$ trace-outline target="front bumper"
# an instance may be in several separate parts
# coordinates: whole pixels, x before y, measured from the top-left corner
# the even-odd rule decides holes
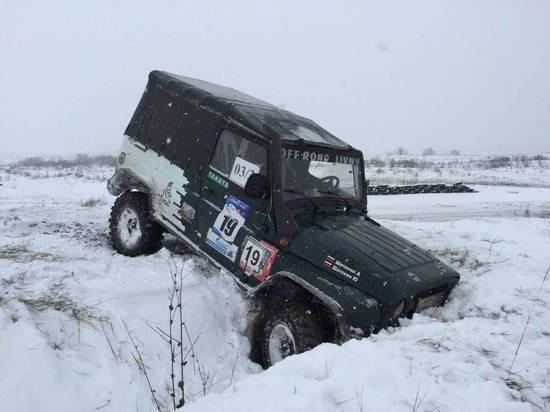
[[[407,318],[411,319],[413,315],[429,308],[434,307],[442,306],[446,303],[451,292],[458,282],[459,278],[450,278],[443,281],[437,282],[428,287],[411,294],[404,296],[400,303],[392,305],[383,305],[381,321],[377,328],[378,331],[389,326],[397,326],[399,322],[399,318]],[[403,308],[400,312],[397,310],[401,302]]]

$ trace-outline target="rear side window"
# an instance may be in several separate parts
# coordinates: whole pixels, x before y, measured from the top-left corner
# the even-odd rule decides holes
[[[220,134],[210,165],[214,169],[226,177],[230,176],[233,167],[237,158],[238,157],[247,161],[259,167],[259,174],[266,175],[267,155],[264,147],[229,130],[225,129]]]

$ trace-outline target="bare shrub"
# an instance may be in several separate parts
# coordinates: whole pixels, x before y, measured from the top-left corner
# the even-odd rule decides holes
[[[384,167],[386,166],[386,162],[383,160],[377,157],[374,158],[370,159],[369,158],[366,162],[367,167],[375,167],[379,168]]]
[[[431,147],[428,147],[424,149],[422,153],[423,156],[432,156],[436,154],[435,150]]]
[[[44,167],[65,168],[69,168],[78,166],[89,167],[95,165],[112,167],[116,166],[116,157],[111,155],[97,155],[93,156],[86,154],[77,154],[74,159],[64,159],[62,158],[46,159],[36,156],[25,158],[17,162],[17,166],[34,167]]]
[[[103,199],[92,197],[89,198],[81,202],[80,205],[83,207],[89,207],[91,208],[106,203]]]
[[[169,346],[171,367],[170,372],[170,383],[168,390],[172,407],[174,411],[184,406],[187,399],[192,399],[195,394],[187,394],[184,379],[184,368],[190,361],[194,373],[198,373],[202,386],[201,392],[203,397],[214,384],[211,374],[201,362],[195,350],[200,334],[196,338],[192,338],[183,317],[183,310],[182,289],[184,276],[183,271],[183,265],[178,267],[176,260],[171,260],[170,269],[171,285],[169,291],[169,301],[168,310],[169,318],[167,331],[146,321],[147,325]],[[125,327],[134,347],[135,353],[134,357],[140,371],[145,375],[153,401],[157,410],[160,410],[160,403],[152,384],[147,375],[147,370],[141,354],[126,325]],[[234,375],[232,370],[231,381]]]
[[[531,160],[533,159],[528,156],[524,155],[514,155],[513,154],[512,159],[516,165],[520,165],[523,167],[528,167]]]
[[[396,151],[396,154],[399,155],[407,155],[408,153],[408,152],[405,148],[401,147],[398,147]]]
[[[158,412],[162,412],[161,404],[156,394],[156,390],[152,385],[148,372],[148,368],[144,362],[142,353],[137,344],[132,334],[125,321],[122,319],[123,324],[134,350],[134,353],[132,354],[133,358],[137,365],[139,370],[144,376],[147,382],[151,397],[154,404],[155,408]]]
[[[490,158],[485,161],[485,167],[489,169],[494,169],[499,168],[510,167],[511,165],[511,158],[507,156],[497,156],[499,157],[494,157]]]
[[[452,150],[448,153],[452,156],[460,156],[461,152],[458,150],[454,149]]]
[[[538,289],[536,297],[527,314],[527,319],[525,325],[514,354],[512,360],[510,367],[508,369],[508,375],[505,381],[507,384],[512,381],[510,378],[513,370],[514,364],[517,358],[519,352],[521,348],[525,334],[531,319],[532,313],[535,307],[540,301],[540,296],[541,292],[550,272],[550,265],[549,265]]]

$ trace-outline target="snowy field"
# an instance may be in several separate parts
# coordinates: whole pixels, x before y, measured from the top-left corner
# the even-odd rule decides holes
[[[550,153],[512,154],[505,153],[496,155],[477,155],[473,154],[457,155],[432,155],[428,156],[414,155],[367,155],[366,160],[367,175],[373,185],[380,184],[388,184],[392,185],[424,183],[455,183],[461,181],[466,184],[507,185],[538,187],[550,187]]]
[[[164,341],[150,326],[167,329],[170,264],[183,270],[184,317],[190,333],[184,344],[195,351],[184,370],[188,411],[546,411],[550,409],[550,279],[542,283],[550,261],[550,173],[543,160],[537,179],[512,171],[474,169],[477,193],[382,196],[370,197],[369,213],[393,230],[433,251],[463,275],[445,307],[432,309],[403,322],[401,326],[358,341],[349,341],[341,346],[325,344],[305,354],[291,357],[265,371],[248,359],[250,345],[245,333],[247,304],[228,275],[209,267],[203,259],[187,254],[184,246],[168,236],[161,251],[149,257],[129,258],[116,254],[109,245],[107,234],[109,209],[114,199],[106,192],[105,179],[111,172],[109,168],[41,169],[0,169],[0,411],[154,411],[145,377],[140,373],[133,358],[134,351],[122,322],[126,323],[141,352],[163,410],[169,409],[170,353]],[[388,182],[394,173],[386,167],[378,176]],[[507,186],[479,185],[487,178]],[[454,182],[465,176],[444,171]]]

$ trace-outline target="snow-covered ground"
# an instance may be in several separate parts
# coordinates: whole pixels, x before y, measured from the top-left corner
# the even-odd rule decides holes
[[[453,183],[460,181],[466,184],[505,185],[541,187],[550,187],[550,153],[532,153],[523,154],[475,155],[476,154],[423,156],[417,155],[376,155],[368,156],[366,160],[366,174],[372,185],[381,184],[399,185],[404,184],[429,183]]]
[[[53,170],[0,171],[0,411],[148,411],[154,409],[144,376],[138,370],[123,322],[127,323],[148,367],[148,374],[162,404],[169,407],[170,352],[165,342],[149,325],[167,329],[171,264],[183,270],[184,316],[195,353],[184,370],[188,402],[184,410],[209,411],[307,410],[376,411],[514,411],[550,409],[550,278],[541,287],[550,259],[550,222],[545,211],[550,198],[550,188],[476,186],[477,194],[374,196],[369,200],[369,212],[390,228],[429,249],[459,270],[463,276],[446,307],[433,309],[367,339],[337,345],[325,344],[307,353],[289,358],[265,371],[248,359],[250,345],[246,335],[246,303],[228,275],[213,269],[202,259],[185,253],[185,248],[169,236],[163,249],[153,256],[130,258],[116,254],[109,245],[107,234],[109,208],[114,199],[107,194],[104,179],[111,171],[103,167],[63,173]],[[526,325],[525,334],[514,361],[514,356]]]

